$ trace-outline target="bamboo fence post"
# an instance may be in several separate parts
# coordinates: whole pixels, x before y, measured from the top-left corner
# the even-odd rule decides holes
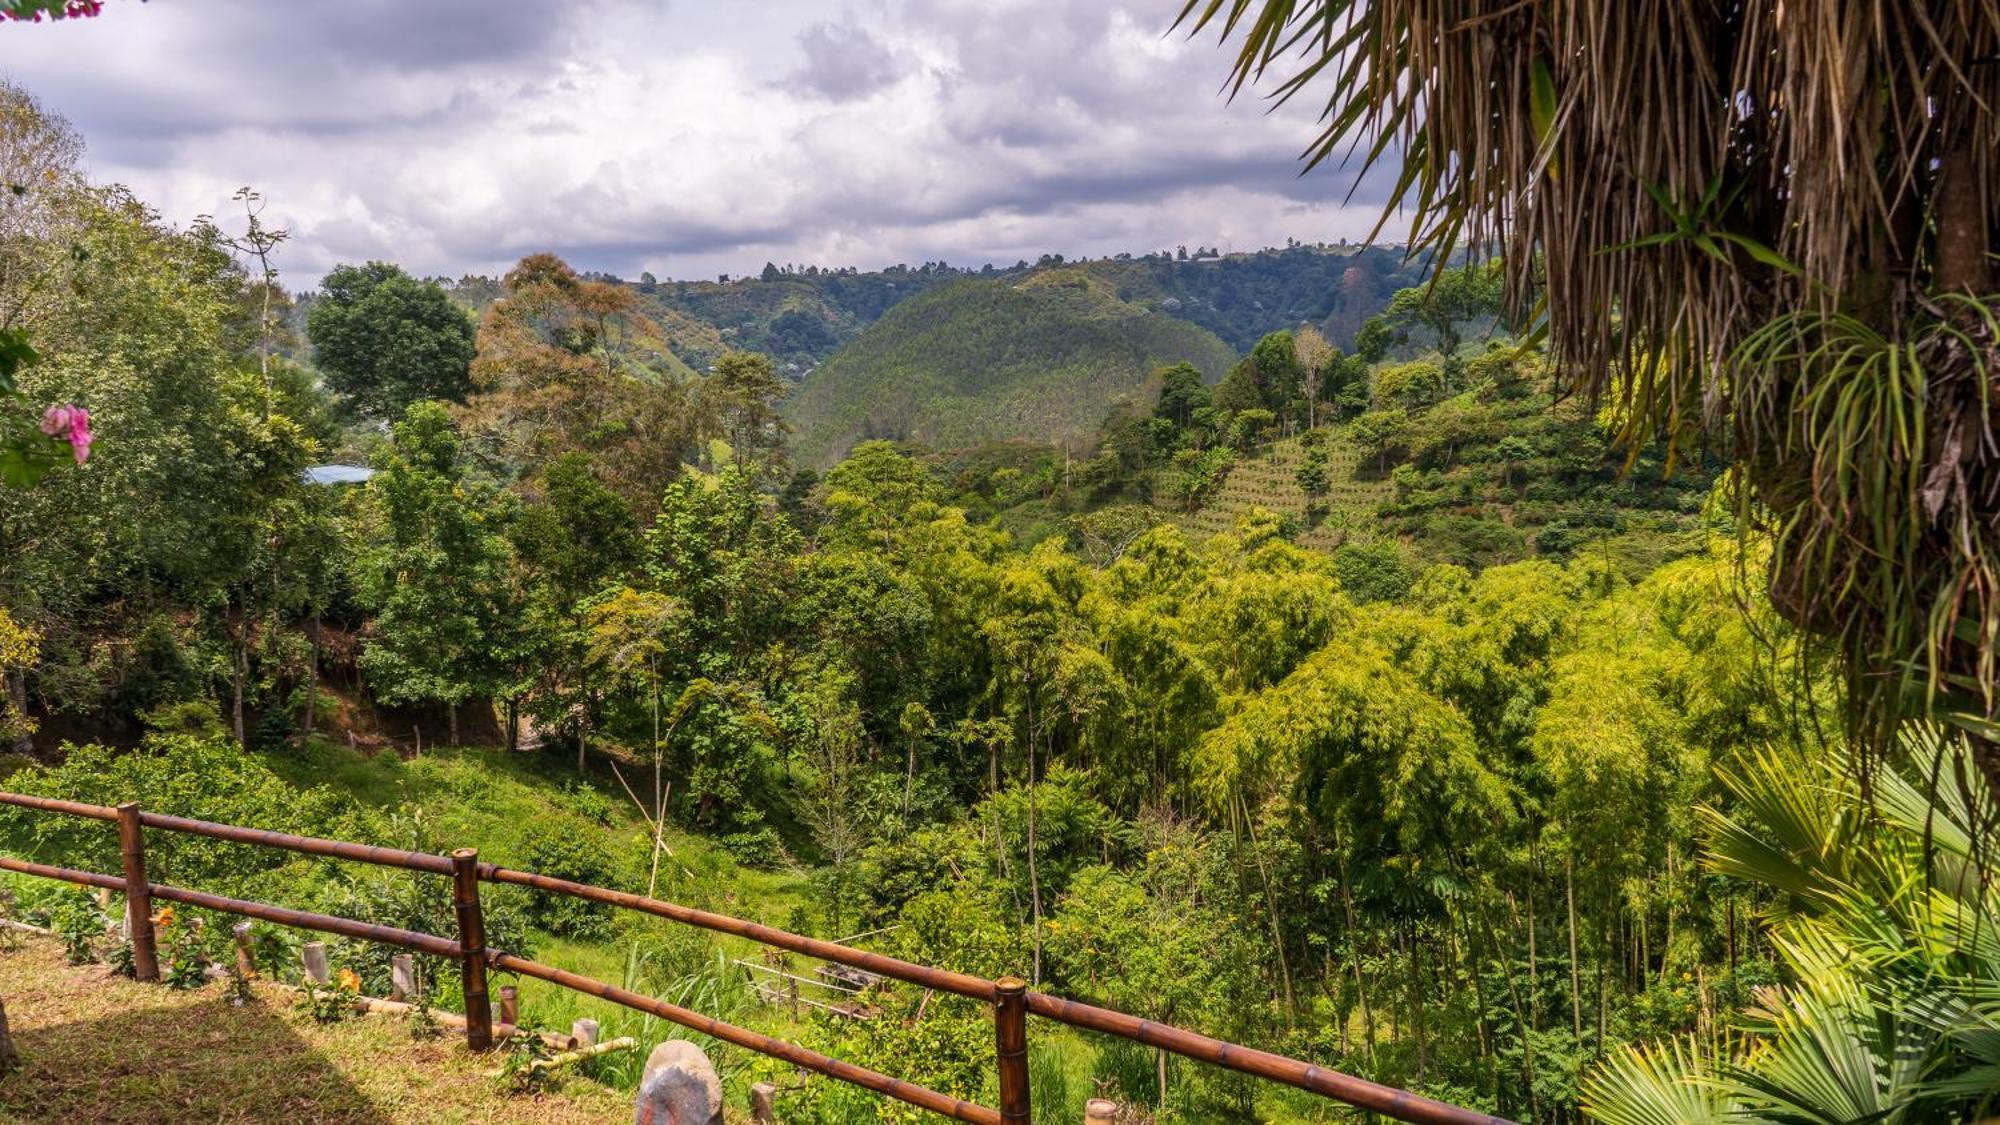
[[[116,807],[125,883],[126,917],[133,954],[134,976],[139,981],[158,981],[159,973],[154,930],[151,919],[150,892],[146,870],[140,808],[138,802],[125,802]]]
[[[1119,1109],[1115,1103],[1105,1099],[1092,1099],[1087,1102],[1085,1112],[1085,1125],[1112,1125],[1116,1122]]]
[[[500,1022],[504,1025],[519,1027],[519,1004],[517,987],[510,985],[503,985],[498,990]]]
[[[452,853],[454,880],[454,905],[457,919],[468,1047],[476,1052],[492,1048],[492,1014],[487,990],[485,934],[480,898],[476,848],[460,848]]]
[[[597,1043],[599,1034],[599,1022],[589,1018],[579,1018],[573,1021],[571,1031],[571,1040],[574,1047],[580,1048],[593,1046]]]
[[[406,1001],[415,991],[414,958],[407,954],[396,954],[391,957],[391,999],[398,1001]]]
[[[768,1082],[761,1082],[753,1085],[750,1092],[751,1112],[753,1125],[776,1125],[775,1104],[776,1086]]]
[[[310,984],[325,986],[330,983],[330,968],[325,943],[320,941],[307,941],[300,947],[304,972]]]
[[[1026,1030],[1026,982],[1016,977],[1005,977],[995,982],[995,1019],[1000,1111],[1002,1123],[1029,1123],[1032,1116]]]

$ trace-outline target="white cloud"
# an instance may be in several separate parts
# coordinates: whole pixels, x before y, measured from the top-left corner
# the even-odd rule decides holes
[[[349,0],[339,5],[281,5],[262,0],[115,4],[101,19],[10,31],[7,71],[85,133],[95,174],[128,183],[171,218],[227,212],[230,192],[253,183],[272,201],[267,217],[294,229],[282,264],[300,286],[337,261],[387,257],[421,273],[497,272],[525,252],[553,248],[581,267],[685,277],[753,271],[765,260],[874,266],[896,261],[1010,262],[1052,250],[1073,256],[1198,243],[1246,249],[1285,240],[1361,236],[1376,218],[1372,202],[1340,207],[1349,179],[1335,170],[1299,179],[1295,156],[1313,130],[1307,105],[1270,112],[1253,96],[1228,105],[1216,93],[1227,62],[1213,44],[1166,34],[1179,0],[864,0],[838,12],[807,0],[710,3],[489,4],[483,0]]]

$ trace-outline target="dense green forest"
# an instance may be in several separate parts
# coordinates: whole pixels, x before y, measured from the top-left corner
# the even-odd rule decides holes
[[[1930,730],[1910,736],[1916,773],[1864,768],[1844,737],[1850,680],[1761,596],[1773,544],[1707,448],[1618,445],[1616,404],[1568,395],[1534,337],[1511,335],[1498,265],[1424,272],[1385,251],[1302,247],[1256,255],[1172,254],[991,272],[766,269],[756,281],[624,283],[533,254],[500,279],[424,282],[385,262],[341,267],[295,301],[254,212],[180,227],[82,172],[81,140],[23,90],[0,84],[0,315],[0,455],[0,651],[7,788],[427,850],[476,842],[491,860],[714,908],[973,974],[1024,974],[1038,986],[1528,1121],[1610,1120],[1672,1084],[1635,1043],[1698,1059],[1747,1056],[1735,1105],[1779,1104],[1828,1025],[1922,1063],[1854,1088],[1943,1120],[1980,1103],[1993,1055],[1991,943],[1961,951],[1949,928],[1992,911],[1965,744]],[[728,943],[543,895],[496,893],[492,944],[646,989],[949,1093],[992,1102],[991,1026],[982,1006],[899,987],[869,988],[858,1016],[761,1003]],[[1047,1028],[1033,1042],[1037,1110],[1056,1121],[1103,1091],[1147,1121],[1344,1121],[1334,1105],[1126,1044]],[[442,887],[194,838],[158,846],[161,880],[435,932],[450,925]],[[10,809],[0,839],[18,855],[109,871],[118,862],[106,833]],[[786,1088],[786,1121],[907,1120],[907,1108],[819,1078]],[[95,900],[21,879],[7,908],[54,925],[89,959]],[[656,1041],[668,1029],[552,990],[525,988],[529,1018],[555,1026],[582,1012]],[[170,977],[193,988],[228,941],[220,919],[172,936]],[[340,942],[334,956],[372,991],[387,983],[384,950]],[[721,1050],[732,1096],[779,1064]],[[1255,468],[1272,503],[1226,492]],[[625,1085],[637,1074],[613,1061],[586,1073]],[[1911,1018],[1877,1026],[1890,996]],[[433,966],[437,1004],[460,1001]],[[787,368],[822,363],[795,392]]]

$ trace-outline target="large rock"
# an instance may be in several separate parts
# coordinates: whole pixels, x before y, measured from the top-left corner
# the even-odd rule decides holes
[[[684,1040],[668,1040],[657,1045],[647,1060],[638,1097],[634,1125],[722,1125],[722,1091],[720,1079],[710,1060],[696,1044]]]

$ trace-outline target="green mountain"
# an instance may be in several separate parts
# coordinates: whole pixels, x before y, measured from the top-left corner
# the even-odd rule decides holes
[[[1184,257],[1164,251],[1073,262],[1053,253],[1033,262],[968,269],[935,262],[870,271],[769,266],[757,275],[708,281],[647,279],[631,283],[645,311],[664,325],[676,354],[696,369],[705,368],[725,348],[764,352],[796,375],[814,368],[899,303],[943,285],[970,278],[1021,283],[1042,273],[1082,271],[1123,300],[1209,329],[1241,353],[1270,331],[1312,323],[1344,347],[1365,318],[1379,311],[1395,291],[1418,282],[1424,259],[1408,259],[1403,248],[1320,244],[1226,254],[1204,251]],[[454,292],[473,308],[496,286],[487,278],[467,278],[453,284]],[[687,321],[709,325],[719,336],[709,339],[671,330],[671,323]]]
[[[860,441],[879,438],[913,440],[937,446],[966,446],[992,440],[1025,439],[1081,450],[1090,445],[1107,411],[1120,402],[1149,403],[1154,390],[1146,384],[1155,368],[1185,359],[1215,378],[1235,360],[1235,350],[1209,330],[1126,301],[1087,269],[1040,269],[1021,279],[963,278],[935,287],[898,304],[802,381],[785,410],[795,430],[794,453],[802,465],[828,465]]]

